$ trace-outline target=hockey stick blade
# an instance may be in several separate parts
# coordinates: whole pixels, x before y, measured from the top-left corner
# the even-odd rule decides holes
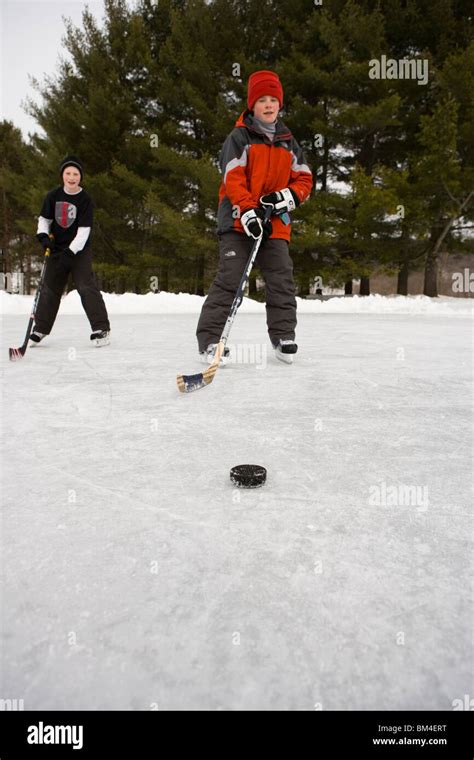
[[[23,347],[15,348],[9,348],[9,359],[12,361],[16,361],[22,359],[26,351],[26,346],[21,346]]]
[[[212,382],[219,366],[220,359],[224,350],[224,344],[221,342],[217,345],[215,357],[213,361],[205,371],[191,375],[184,375],[182,374],[177,376],[177,383],[179,391],[183,393],[188,393],[205,387]]]

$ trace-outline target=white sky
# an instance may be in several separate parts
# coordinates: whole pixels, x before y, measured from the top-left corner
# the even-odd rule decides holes
[[[25,139],[34,131],[39,131],[37,124],[31,117],[27,116],[21,106],[27,96],[39,97],[29,84],[28,74],[34,75],[41,83],[45,74],[54,75],[61,55],[66,55],[61,43],[65,32],[63,17],[71,18],[75,26],[81,26],[82,12],[87,6],[97,19],[103,19],[103,0],[51,0],[0,0],[0,42],[1,46],[0,65],[1,98],[0,105],[0,118],[11,120],[22,132]]]

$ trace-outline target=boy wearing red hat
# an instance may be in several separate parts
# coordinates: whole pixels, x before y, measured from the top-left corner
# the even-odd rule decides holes
[[[283,103],[283,90],[278,76],[273,72],[264,70],[251,74],[248,83],[248,108],[239,117],[224,144],[220,156],[220,168],[223,177],[219,191],[218,228],[220,262],[218,271],[202,309],[196,332],[201,357],[206,362],[211,362],[254,241],[263,233],[263,240],[255,260],[265,280],[267,326],[276,357],[290,364],[298,348],[295,342],[296,314],[296,303],[292,261],[289,255],[291,228],[287,215],[295,210],[310,194],[313,182],[311,170],[307,164],[302,150],[291,133],[277,115]],[[264,225],[265,210],[269,206],[272,212],[271,220]],[[229,353],[227,348],[223,361]]]
[[[50,257],[47,262],[44,283],[35,314],[35,325],[29,339],[36,343],[41,342],[50,332],[56,318],[62,294],[71,272],[92,330],[90,338],[98,347],[110,344],[110,326],[105,304],[101,293],[97,286],[92,267],[92,255],[90,247],[90,241],[93,222],[93,205],[91,197],[80,185],[83,175],[83,168],[79,160],[74,156],[67,156],[61,164],[59,171],[63,186],[55,188],[48,193],[44,199],[38,220],[37,239],[44,249],[50,248]]]

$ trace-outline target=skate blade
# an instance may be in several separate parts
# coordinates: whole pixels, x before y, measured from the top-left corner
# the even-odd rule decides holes
[[[275,355],[278,360],[284,363],[291,364],[293,363],[294,354],[284,354],[277,350],[275,350]]]
[[[111,338],[108,337],[104,338],[100,338],[94,339],[93,343],[98,347],[105,346],[110,344],[110,339]]]

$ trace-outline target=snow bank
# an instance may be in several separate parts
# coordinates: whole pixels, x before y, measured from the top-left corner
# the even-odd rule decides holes
[[[472,316],[474,312],[474,299],[442,296],[435,299],[423,295],[409,296],[392,295],[388,296],[374,294],[369,296],[334,297],[326,301],[298,299],[298,310],[302,313],[324,313],[328,314],[341,313],[368,313],[381,314],[385,313],[442,315],[453,316]]]
[[[443,296],[435,299],[420,295],[416,296],[384,296],[376,294],[364,297],[334,297],[326,301],[297,299],[300,313],[331,314],[337,313],[418,314],[450,316],[473,316],[474,299]],[[111,315],[122,314],[198,314],[205,297],[183,293],[176,294],[165,292],[155,293],[151,292],[143,295],[128,293],[123,294],[103,293],[108,310]],[[29,314],[33,301],[33,296],[13,295],[0,290],[0,313],[12,315],[19,314]],[[78,293],[74,290],[62,298],[61,313],[73,315],[82,314],[82,307]],[[240,311],[247,313],[261,313],[264,309],[264,304],[245,298]]]

